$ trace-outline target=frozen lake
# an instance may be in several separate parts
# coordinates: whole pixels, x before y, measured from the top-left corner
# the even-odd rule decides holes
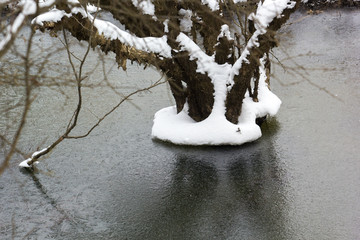
[[[274,49],[274,55],[279,59],[286,59],[288,54],[297,63],[282,61],[285,65],[294,67],[294,71],[282,69],[274,57],[272,89],[283,102],[279,114],[262,126],[263,137],[253,143],[237,147],[191,147],[177,146],[151,140],[152,119],[156,111],[173,104],[169,91],[165,85],[138,95],[103,122],[88,138],[77,140],[66,140],[39,165],[39,171],[33,175],[20,172],[17,165],[22,159],[12,161],[11,166],[0,178],[0,239],[11,239],[13,232],[16,239],[197,239],[342,239],[360,239],[360,110],[360,10],[342,10],[325,12],[318,15],[295,14],[280,33],[280,48]],[[68,93],[70,99],[64,99],[63,95],[54,91],[40,92],[34,104],[20,147],[30,152],[47,145],[64,127],[73,109],[72,92]],[[83,119],[79,124],[81,132],[103,112],[115,105],[119,97],[113,91],[100,88],[97,92],[88,91],[85,109]],[[161,76],[151,69],[143,71],[141,67],[129,66],[128,74],[114,70],[108,75],[109,81],[116,82],[117,86],[129,91],[156,81]],[[16,89],[0,96],[4,108],[7,95],[16,94]],[[95,72],[92,77],[94,82],[103,75]],[[89,61],[93,64],[98,60],[94,53]],[[0,124],[7,123],[4,116]],[[306,70],[299,68],[296,64],[303,66]]]

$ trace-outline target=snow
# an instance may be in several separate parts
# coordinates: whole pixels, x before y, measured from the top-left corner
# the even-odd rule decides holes
[[[67,14],[65,11],[61,11],[57,9],[53,9],[38,16],[32,20],[32,24],[43,25],[43,22],[56,22],[60,21],[64,17],[71,17],[71,14],[75,14],[80,13],[85,18],[89,18],[90,21],[94,21],[94,25],[97,29],[99,34],[111,40],[118,39],[122,43],[129,46],[145,52],[158,54],[163,57],[167,58],[171,58],[171,47],[167,43],[167,36],[165,35],[159,38],[155,37],[148,37],[140,38],[133,35],[119,28],[110,22],[98,19],[94,19],[94,17],[82,7],[74,7],[71,9],[71,13]],[[75,0],[73,0],[75,4]]]
[[[167,58],[171,58],[171,47],[167,43],[167,36],[165,35],[159,38],[153,37],[149,37],[141,38],[134,36],[126,31],[122,30],[113,24],[109,22],[97,19],[94,20],[94,25],[98,30],[99,34],[103,34],[107,38],[113,40],[118,39],[122,43],[135,48],[138,50],[160,54],[162,56]]]
[[[180,46],[182,51],[188,51],[190,55],[190,60],[198,59],[197,60],[197,66],[198,64],[197,72],[202,73],[203,73],[211,71],[212,65],[210,64],[214,62],[214,58],[213,56],[209,56],[204,52],[201,49],[195,42],[186,35],[184,33],[180,33],[175,41],[179,42],[179,46]]]
[[[257,10],[255,14],[253,13],[249,15],[249,19],[254,21],[255,27],[262,34],[266,33],[266,29],[271,22],[272,22],[274,18],[277,18],[281,17],[282,12],[287,8],[292,8],[294,7],[296,3],[295,1],[287,0],[267,0],[262,3],[263,2],[259,1]]]
[[[287,8],[292,8],[295,6],[296,2],[289,0],[266,0],[262,3],[260,0],[258,6],[256,13],[251,13],[248,18],[253,21],[256,29],[252,36],[249,40],[239,59],[234,63],[232,71],[230,75],[230,79],[233,79],[234,75],[238,75],[243,62],[248,62],[247,58],[250,54],[250,50],[255,46],[259,46],[258,39],[259,36],[266,33],[267,28],[274,18],[282,17],[281,13]]]
[[[202,4],[206,5],[213,11],[219,10],[219,1],[217,0],[201,0]]]
[[[223,24],[225,25],[222,25],[220,33],[217,38],[218,41],[220,39],[218,38],[225,37],[229,40],[233,40],[233,38],[231,36],[230,29],[229,31],[229,26],[227,24]]]
[[[163,22],[164,28],[164,33],[168,33],[169,31],[168,25],[169,19],[167,19]]]
[[[21,168],[30,168],[30,165],[28,163],[33,159],[29,158],[25,160],[20,163],[19,166]]]
[[[3,32],[5,33],[5,37],[4,38],[0,40],[0,51],[1,51],[6,48],[6,47],[16,35],[17,33],[25,22],[27,17],[31,15],[36,13],[37,4],[36,1],[32,0],[21,0],[18,4],[21,10],[19,13],[16,17],[13,23],[7,26]],[[52,6],[55,2],[55,0],[48,0],[46,1],[40,1],[39,0],[38,5],[40,9],[46,9]]]
[[[143,14],[151,15],[154,16],[155,12],[155,7],[151,1],[152,0],[132,0],[133,5],[138,8],[138,9],[142,11]]]
[[[34,157],[38,156],[38,155],[43,153],[43,152],[47,151],[49,147],[45,148],[39,151],[34,152],[31,157],[32,158],[29,158],[21,162],[19,165],[20,168],[30,168],[31,166],[30,167],[29,162],[33,160]],[[37,164],[38,162],[39,161],[35,161],[34,164]]]
[[[91,4],[87,4],[87,11],[90,13],[96,13],[96,12],[101,10],[101,8],[99,8],[96,6]]]
[[[61,21],[61,20],[64,16],[71,17],[71,14],[67,14],[64,10],[53,9],[48,12],[46,12],[33,19],[31,23],[33,24],[37,24],[38,25],[43,26],[43,22],[56,22]]]

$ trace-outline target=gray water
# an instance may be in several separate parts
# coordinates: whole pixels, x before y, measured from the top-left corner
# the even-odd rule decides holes
[[[31,175],[16,168],[21,159],[13,159],[10,167],[0,178],[0,239],[24,239],[275,239],[360,239],[360,126],[360,85],[359,81],[360,43],[360,11],[328,11],[311,17],[297,12],[282,30],[280,37],[280,47],[274,50],[274,54],[279,60],[291,55],[296,62],[283,60],[283,64],[294,67],[301,75],[277,65],[274,56],[272,90],[282,99],[283,103],[279,113],[262,126],[263,137],[255,142],[236,147],[192,147],[178,146],[151,140],[151,130],[153,115],[159,109],[173,104],[166,85],[138,95],[108,118],[86,139],[65,141],[38,165],[38,171]],[[68,100],[58,91],[46,90],[39,92],[31,112],[20,146],[25,151],[32,151],[45,146],[63,130],[73,109],[74,100],[70,91]],[[119,96],[103,87],[95,91],[86,91],[87,96],[86,107],[77,131],[81,132],[101,115],[118,101]],[[155,81],[161,76],[153,70],[132,66],[127,73],[114,70],[108,76],[121,91],[131,91]],[[101,81],[102,73],[98,71],[91,77],[93,82]],[[97,56],[93,54],[90,61],[97,63]]]

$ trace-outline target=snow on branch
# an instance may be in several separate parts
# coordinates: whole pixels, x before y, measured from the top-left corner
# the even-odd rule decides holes
[[[251,13],[248,19],[253,21],[256,30],[251,37],[247,43],[245,49],[242,53],[238,60],[234,63],[231,78],[232,80],[234,75],[238,75],[243,62],[249,62],[248,58],[250,55],[250,51],[255,47],[260,47],[259,41],[259,37],[267,33],[269,25],[277,18],[283,18],[283,13],[286,9],[290,9],[295,8],[296,2],[291,0],[265,0],[263,3],[259,0],[258,7],[255,13]]]
[[[39,155],[40,155],[46,152],[47,150],[48,152],[49,147],[47,148],[45,148],[39,151],[34,152],[31,157],[21,162],[19,165],[20,168],[30,168],[32,164],[32,162],[29,166],[29,163],[33,161],[33,159],[37,159]],[[38,163],[37,161],[34,163]]]
[[[226,37],[228,41],[229,40],[233,40],[233,38],[231,36],[230,30],[228,25],[226,24],[225,24],[221,26],[221,30],[219,36],[218,34],[217,40],[219,40],[219,38],[224,37]]]
[[[155,7],[151,1],[152,0],[132,0],[133,5],[139,9],[144,14],[145,14],[149,15],[154,16],[155,12]]]
[[[99,34],[103,34],[107,38],[114,40],[118,39],[122,43],[135,48],[142,51],[158,54],[166,58],[171,58],[171,47],[167,43],[167,37],[165,34],[162,38],[150,37],[140,38],[132,35],[127,32],[120,29],[113,24],[109,22],[101,20],[95,19],[94,25],[98,30]]]
[[[202,4],[207,5],[212,11],[216,11],[219,10],[219,0],[201,0]]]
[[[199,46],[190,38],[185,34],[184,33],[180,33],[175,41],[179,42],[179,46],[181,47],[181,50],[189,52],[190,60],[194,60],[197,59],[197,64],[198,66],[197,71],[201,73],[210,72],[212,68],[211,62],[212,63],[214,63],[214,58],[210,56],[203,52]]]
[[[33,20],[32,23],[39,26],[44,26],[44,23],[48,23],[50,22],[55,23],[60,22],[63,18],[67,18],[76,17],[75,14],[81,14],[82,18],[87,18],[89,22],[93,23],[95,28],[97,29],[98,34],[109,40],[119,40],[123,44],[140,51],[145,51],[143,52],[158,54],[163,57],[167,58],[171,58],[171,47],[167,43],[167,36],[165,35],[161,37],[147,37],[141,38],[133,35],[119,28],[110,22],[98,19],[94,19],[94,17],[82,7],[71,7],[71,13],[67,13],[63,10],[55,9],[40,15]]]
[[[21,10],[20,11],[15,18],[15,20],[4,29],[4,38],[0,39],[0,57],[4,54],[5,54],[8,48],[15,39],[17,35],[17,34],[23,25],[25,24],[27,17],[31,16],[37,13],[38,12],[45,11],[50,8],[54,5],[56,1],[55,0],[41,1],[27,0],[23,0],[14,8],[18,8]]]
[[[294,8],[296,3],[295,1],[287,0],[267,0],[262,3],[263,2],[259,1],[258,6],[256,13],[257,14],[251,13],[249,16],[249,20],[253,21],[255,25],[255,29],[259,31],[262,35],[266,32],[267,28],[272,21],[276,18],[281,18],[282,16],[283,11],[288,8]]]

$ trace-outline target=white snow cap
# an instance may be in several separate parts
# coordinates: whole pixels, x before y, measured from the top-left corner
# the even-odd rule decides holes
[[[87,11],[90,13],[94,13],[101,10],[102,9],[97,7],[97,6],[90,4],[88,4],[87,7]]]
[[[142,11],[143,14],[151,15],[154,16],[155,12],[155,7],[152,2],[151,0],[132,0],[133,5],[138,8],[138,9]]]
[[[31,157],[32,158],[29,158],[21,162],[19,165],[20,168],[30,168],[29,162],[35,157],[40,154],[48,150],[49,147],[45,148],[39,151],[34,152]],[[37,161],[33,162],[36,164],[39,162]]]
[[[282,16],[282,12],[287,8],[292,8],[294,7],[296,3],[295,1],[287,0],[266,0],[262,3],[263,2],[259,1],[258,6],[256,13],[252,13],[249,15],[249,19],[253,21],[256,29],[260,31],[261,34],[265,33],[268,26],[273,20],[274,18],[278,18]]]
[[[217,38],[218,41],[219,39],[220,38],[225,36],[228,40],[233,40],[233,38],[231,36],[230,29],[229,31],[229,26],[227,24],[223,24],[225,25],[222,25],[220,33]]]
[[[201,0],[202,4],[206,5],[213,11],[219,10],[219,0]]]

